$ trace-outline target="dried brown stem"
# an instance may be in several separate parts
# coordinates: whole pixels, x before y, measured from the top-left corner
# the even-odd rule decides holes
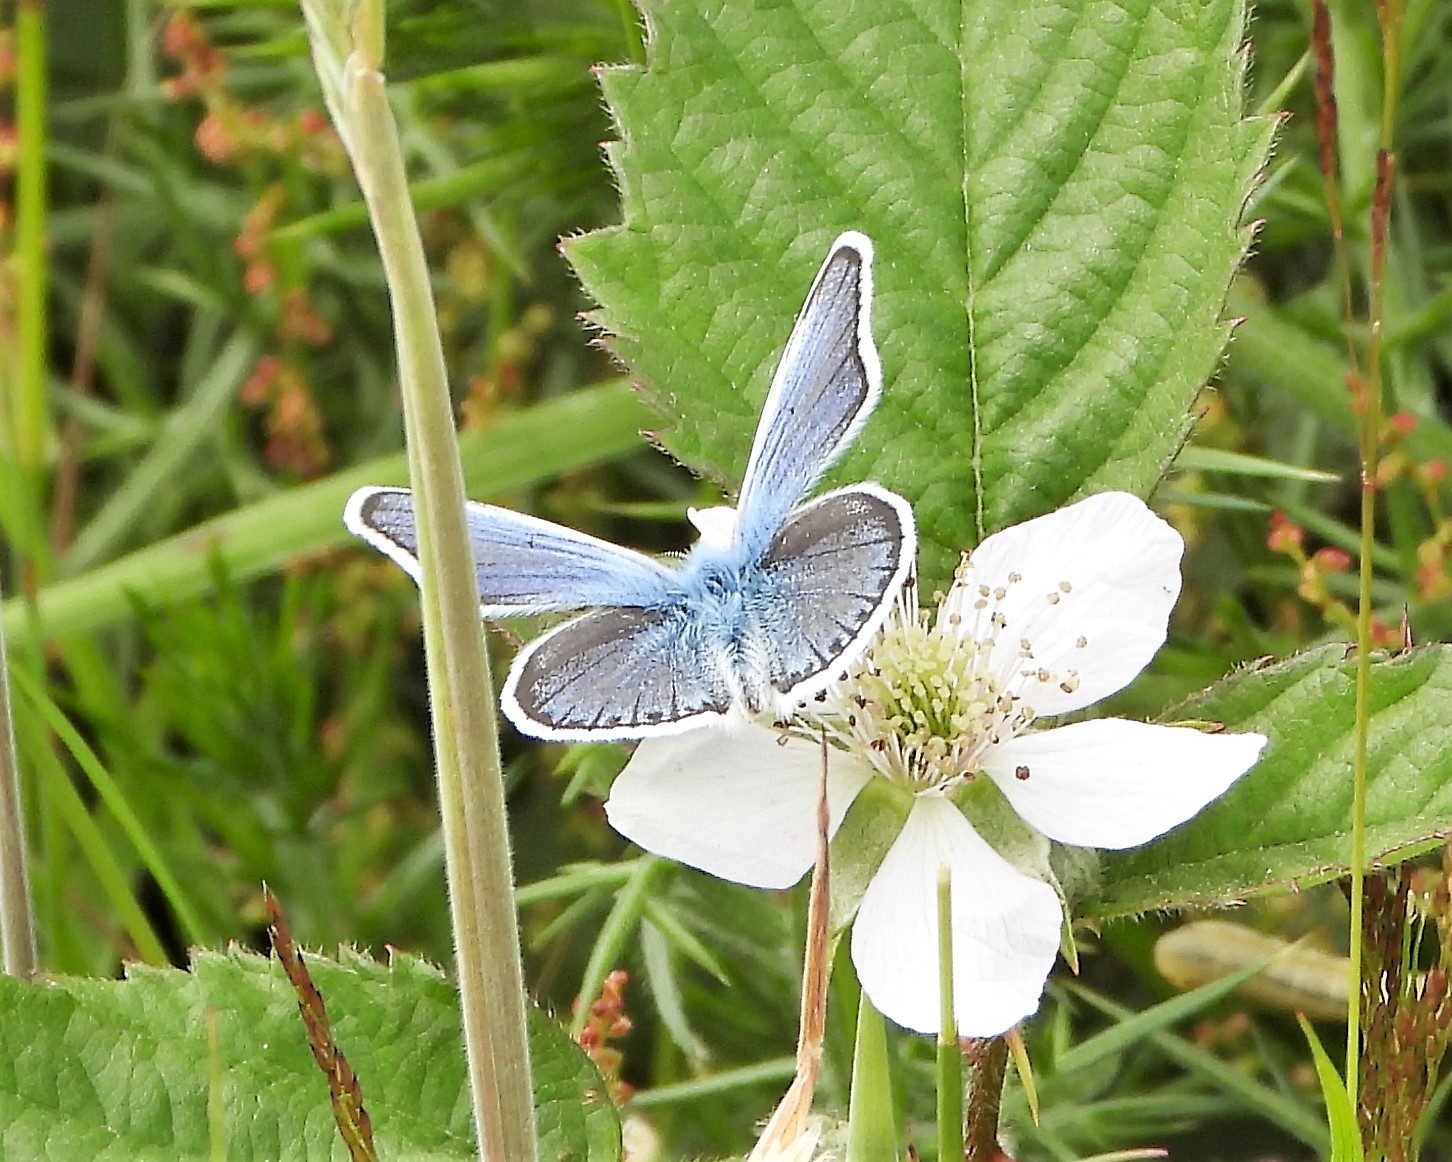
[[[327,1080],[332,1108],[339,1133],[353,1162],[377,1162],[370,1118],[365,1108],[360,1082],[343,1053],[334,1042],[322,995],[314,983],[300,954],[293,943],[279,901],[265,886],[264,899],[270,922],[270,933],[274,950],[299,999],[298,1004],[314,1059]]]
[[[827,789],[827,765],[830,753],[824,734],[822,741],[822,764],[817,816],[818,839],[816,860],[810,890],[795,1078],[768,1121],[747,1162],[768,1158],[792,1144],[805,1132],[821,1064],[830,964],[829,929],[830,896],[829,869],[830,840]]]

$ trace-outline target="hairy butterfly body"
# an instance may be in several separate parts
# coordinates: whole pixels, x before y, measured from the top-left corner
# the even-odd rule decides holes
[[[769,713],[781,717],[824,688],[861,653],[881,625],[912,567],[916,537],[911,509],[901,497],[870,482],[838,489],[801,505],[801,498],[854,439],[880,395],[881,369],[870,331],[872,245],[864,235],[849,231],[835,240],[807,297],[777,369],[757,430],[738,506],[691,513],[702,538],[681,562],[663,562],[534,517],[475,503],[467,511],[483,618],[556,611],[591,610],[538,637],[517,655],[500,694],[503,711],[523,733],[547,739],[622,739],[667,734],[737,715]],[[402,489],[363,488],[350,499],[344,517],[348,527],[418,577],[417,538],[411,495]]]

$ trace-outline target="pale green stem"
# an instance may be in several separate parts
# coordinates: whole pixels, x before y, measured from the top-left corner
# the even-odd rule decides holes
[[[938,875],[938,908],[940,1003],[940,1030],[937,1043],[937,1108],[939,1159],[961,1159],[964,1151],[964,1122],[962,1053],[957,1035],[953,972],[951,878],[948,866],[940,865]]]
[[[1371,652],[1372,552],[1374,541],[1375,493],[1364,461],[1361,507],[1361,560],[1359,574],[1359,606],[1357,622],[1356,715],[1354,739],[1349,961],[1350,994],[1348,1009],[1345,1082],[1352,1109],[1356,1109],[1358,1097],[1360,1049],[1360,994],[1365,854],[1365,779],[1369,726],[1369,695]],[[1371,452],[1370,471],[1375,472],[1375,450]]]
[[[1360,556],[1357,628],[1356,705],[1353,778],[1349,972],[1352,991],[1348,1006],[1345,1083],[1353,1114],[1358,1108],[1361,1048],[1360,995],[1364,899],[1366,778],[1369,731],[1376,492],[1383,414],[1382,353],[1385,279],[1385,255],[1393,173],[1391,156],[1399,80],[1401,0],[1388,0],[1380,13],[1383,49],[1383,95],[1376,183],[1372,204],[1370,296],[1363,408],[1359,419],[1362,483],[1360,513]]]
[[[452,410],[425,256],[411,205],[397,129],[378,67],[375,26],[363,21],[366,43],[374,49],[366,58],[356,51],[347,61],[342,94],[348,141],[380,249],[393,308],[405,426],[418,523],[423,628],[458,982],[480,1156],[492,1162],[532,1162],[537,1157],[520,951],[491,683],[464,520],[465,499]]]
[[[884,1019],[863,992],[860,996],[849,1105],[846,1162],[885,1162],[899,1157],[900,1153],[894,1110]]]
[[[21,789],[8,683],[8,665],[2,626],[0,626],[0,952],[3,956],[3,970],[8,976],[29,977],[37,970],[37,956],[29,886]]]
[[[49,451],[49,422],[47,329],[48,252],[46,242],[46,27],[43,0],[19,0],[15,13],[15,106],[18,147],[16,163],[13,271],[16,285],[14,351],[4,355],[11,363],[0,375],[0,456],[10,456],[10,471],[5,473],[5,485],[11,489],[12,546],[26,571],[20,574],[22,586],[30,593],[47,563],[40,499],[44,468]],[[29,977],[37,968],[35,930],[27,868],[20,780],[12,720],[4,639],[0,633],[0,949],[5,973]]]

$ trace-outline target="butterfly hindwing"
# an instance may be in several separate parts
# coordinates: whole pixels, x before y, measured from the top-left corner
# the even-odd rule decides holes
[[[751,551],[761,551],[804,494],[848,446],[875,406],[881,390],[881,367],[870,329],[873,247],[868,237],[849,231],[837,239],[821,267],[794,326],[768,392],[744,478],[738,511],[740,534]]]
[[[469,503],[466,515],[483,618],[614,605],[658,605],[675,580],[672,572],[647,556],[537,518],[489,505]],[[417,526],[411,492],[403,489],[367,488],[354,493],[345,512],[346,526],[393,559],[417,580],[419,576]]]
[[[506,714],[525,732],[547,738],[634,738],[671,733],[727,715],[735,697],[716,655],[704,645],[680,605],[656,609],[624,608],[597,610],[572,620],[539,638],[517,656],[500,696]]]
[[[915,530],[911,508],[899,496],[871,484],[835,490],[793,512],[759,561],[765,600],[760,609],[758,634],[769,671],[769,680],[781,703],[791,703],[825,687],[856,659],[883,623],[900,588],[911,571],[915,548]]]

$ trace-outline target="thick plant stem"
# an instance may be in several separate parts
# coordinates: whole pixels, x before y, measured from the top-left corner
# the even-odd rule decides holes
[[[348,142],[381,253],[393,308],[406,434],[419,530],[423,625],[458,982],[480,1156],[492,1162],[532,1162],[537,1157],[519,942],[492,693],[464,520],[464,491],[452,410],[424,252],[410,202],[400,143],[375,53],[363,60],[356,51],[345,64],[342,100]]]
[[[9,694],[7,660],[3,633],[0,629],[0,960],[6,975],[28,977],[36,972],[37,958],[28,876],[20,782]]]

